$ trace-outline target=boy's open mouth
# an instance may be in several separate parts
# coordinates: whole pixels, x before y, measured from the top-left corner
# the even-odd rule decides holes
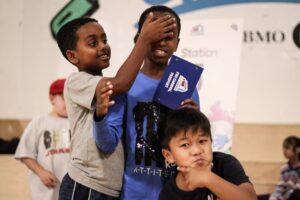
[[[159,49],[155,49],[154,51],[154,55],[160,57],[162,57],[167,56],[167,52],[163,50]]]
[[[108,60],[110,58],[108,54],[104,54],[98,57],[102,60]]]

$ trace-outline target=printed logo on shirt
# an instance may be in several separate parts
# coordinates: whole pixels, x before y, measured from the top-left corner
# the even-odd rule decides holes
[[[46,149],[50,148],[52,140],[51,137],[51,133],[47,130],[45,131],[43,137],[44,135],[44,144]]]
[[[141,166],[136,166],[133,171],[134,173],[147,175],[154,176],[158,176],[166,178],[171,176],[171,175],[175,173],[175,170],[173,170],[162,168],[149,167]]]
[[[69,130],[65,129],[60,129],[62,130],[53,130],[50,132],[49,130],[45,130],[44,135],[43,133],[45,149],[47,149],[48,150],[46,154],[46,156],[57,154],[66,153],[70,153],[70,134]]]
[[[135,157],[136,165],[141,165],[142,161],[144,161],[145,166],[150,166],[153,161],[159,161],[159,151],[158,140],[156,130],[156,128],[159,117],[158,107],[151,102],[147,103],[143,102],[139,102],[133,109],[133,114],[135,122],[136,138]],[[144,123],[146,123],[146,136],[143,135],[144,129]]]
[[[168,109],[160,106],[156,103],[150,102],[138,102],[134,108],[133,113],[135,124],[136,135],[135,154],[135,162],[136,166],[134,169],[134,173],[156,176],[163,176],[167,177],[175,171],[170,166],[166,167],[166,166],[163,162],[163,156],[161,155],[161,151],[159,147],[159,143],[156,129],[159,118],[162,115],[166,113]]]
[[[174,164],[170,164],[165,160],[162,162],[164,162],[163,166],[161,168],[155,167],[137,166],[134,169],[134,173],[143,174],[145,175],[160,176],[167,178],[168,177],[176,172],[176,165]]]

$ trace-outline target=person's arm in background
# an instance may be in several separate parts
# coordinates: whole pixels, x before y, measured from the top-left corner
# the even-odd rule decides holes
[[[53,188],[57,185],[58,181],[57,177],[51,172],[43,168],[36,160],[31,158],[25,157],[26,158],[21,158],[21,161],[32,171],[39,177],[41,181],[46,187]]]

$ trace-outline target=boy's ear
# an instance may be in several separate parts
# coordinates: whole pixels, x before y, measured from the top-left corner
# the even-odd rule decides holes
[[[162,154],[166,160],[170,163],[174,163],[175,161],[172,154],[169,150],[165,149],[162,149]]]
[[[53,103],[54,97],[54,95],[49,94],[49,99],[51,103],[52,106],[54,102]]]
[[[76,52],[72,50],[67,50],[66,53],[66,55],[68,59],[72,64],[76,65],[78,62],[78,60]]]

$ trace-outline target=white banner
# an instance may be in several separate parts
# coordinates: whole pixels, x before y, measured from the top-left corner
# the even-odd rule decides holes
[[[204,68],[198,87],[201,105],[201,109],[209,118],[211,122],[214,145],[214,150],[219,151],[229,151],[231,147],[233,130],[234,116],[236,105],[236,98],[237,94],[242,38],[243,23],[241,19],[211,19],[207,20],[182,20],[182,29],[180,37],[180,43],[176,54],[179,56]]]

